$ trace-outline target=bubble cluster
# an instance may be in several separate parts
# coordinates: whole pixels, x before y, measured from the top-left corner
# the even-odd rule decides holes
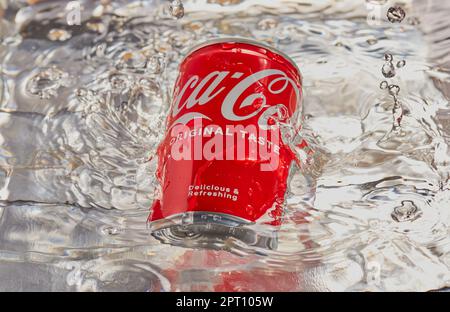
[[[403,108],[398,98],[400,91],[400,87],[395,84],[390,84],[385,80],[380,83],[380,89],[387,90],[390,96],[392,96],[394,103],[392,111],[393,117],[393,121],[392,132],[399,132],[401,129],[401,121],[403,117]],[[395,68],[397,67],[398,69],[403,68],[406,64],[405,60],[398,61],[394,67],[394,59],[393,55],[389,53],[385,53],[384,56],[385,63],[382,67],[381,71],[384,77],[389,79],[396,76],[396,72]]]
[[[392,78],[396,76],[396,72],[395,67],[399,68],[399,69],[404,67],[406,65],[406,61],[404,60],[398,61],[394,67],[394,59],[392,55],[393,54],[387,53],[384,55],[385,62],[383,66],[382,67],[382,73],[385,78]]]

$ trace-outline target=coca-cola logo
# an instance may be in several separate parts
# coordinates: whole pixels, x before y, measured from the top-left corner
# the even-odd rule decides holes
[[[205,105],[222,93],[228,88],[221,84],[227,78],[236,79],[237,83],[228,91],[221,105],[221,114],[226,119],[234,122],[247,120],[259,114],[258,123],[259,127],[268,127],[267,120],[276,113],[282,118],[287,117],[287,106],[283,103],[269,103],[265,95],[261,92],[255,92],[250,94],[240,101],[239,100],[254,84],[266,78],[270,79],[267,85],[267,91],[272,94],[276,95],[286,91],[290,86],[293,90],[298,101],[300,98],[300,91],[295,81],[288,77],[286,73],[280,70],[274,69],[266,69],[254,73],[239,81],[244,74],[242,72],[216,71],[210,73],[201,79],[197,74],[193,76],[181,87],[175,88],[175,96],[172,108],[173,125],[181,123],[185,124],[196,118],[200,118],[211,120],[210,116],[207,116],[197,111],[188,111],[197,106]],[[243,115],[236,114],[237,110],[250,106],[257,100],[261,101],[263,105],[258,105],[254,110]],[[182,111],[187,112],[179,116]]]
[[[278,170],[281,145],[278,121],[283,121],[290,117],[286,103],[274,103],[273,99],[285,99],[291,103],[293,92],[298,102],[301,95],[299,88],[294,80],[290,78],[283,71],[275,69],[266,69],[251,74],[245,77],[243,72],[214,71],[201,78],[197,75],[190,77],[183,85],[176,89],[171,114],[172,120],[170,128],[171,136],[169,140],[171,158],[176,161],[181,160],[254,160],[260,163],[262,171],[269,171]],[[209,103],[218,103],[217,99],[220,94],[221,101],[220,112],[225,121],[209,116],[200,107]],[[257,117],[257,123],[245,123],[244,121]],[[202,123],[203,118],[211,122],[206,125]],[[193,119],[193,124],[186,126]],[[269,96],[282,94],[283,96]]]

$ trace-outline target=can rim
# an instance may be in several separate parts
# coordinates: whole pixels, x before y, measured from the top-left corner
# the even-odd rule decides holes
[[[277,48],[267,45],[269,44],[262,43],[253,39],[242,37],[220,37],[222,38],[217,38],[203,41],[195,45],[188,49],[185,55],[180,62],[180,64],[184,62],[184,60],[196,51],[202,48],[212,45],[220,43],[229,42],[244,43],[263,48],[269,51],[277,54],[283,57],[290,62],[292,66],[296,69],[300,79],[300,85],[303,86],[303,77],[301,72],[298,66],[294,60],[288,55]]]

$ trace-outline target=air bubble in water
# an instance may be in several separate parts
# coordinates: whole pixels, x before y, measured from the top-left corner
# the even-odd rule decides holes
[[[395,76],[396,75],[395,68],[392,62],[387,62],[383,65],[382,69],[382,73],[385,78],[391,78]]]
[[[388,62],[392,62],[393,60],[393,58],[392,54],[388,53],[387,53],[384,55],[384,59]]]
[[[406,65],[406,61],[404,60],[400,60],[402,61],[397,62],[397,68],[402,68]]]
[[[55,67],[51,67],[37,74],[31,78],[27,84],[26,88],[30,93],[34,95],[38,95],[42,99],[48,99],[57,95],[57,90],[61,87],[66,85],[68,74],[62,71]]]
[[[398,6],[393,6],[395,7],[390,7],[387,12],[387,16],[388,20],[392,23],[401,23],[405,17],[406,15],[406,14],[402,7]]]
[[[394,220],[398,222],[413,221],[420,217],[421,213],[421,212],[418,207],[414,204],[414,202],[408,200],[402,202],[401,206],[394,208],[394,210],[391,216]]]
[[[172,0],[169,5],[169,10],[171,15],[176,18],[179,19],[183,17],[184,15],[184,8],[183,4],[181,0]]]
[[[389,91],[390,95],[395,96],[397,96],[398,95],[400,91],[400,87],[396,85],[389,85]]]
[[[387,89],[388,87],[388,82],[386,81],[382,81],[380,84],[380,89]]]

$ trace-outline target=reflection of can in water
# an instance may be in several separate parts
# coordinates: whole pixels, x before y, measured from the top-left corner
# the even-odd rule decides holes
[[[249,40],[233,38],[211,41],[194,48],[181,63],[168,118],[166,134],[158,149],[159,162],[157,176],[162,188],[160,199],[154,202],[149,220],[153,236],[165,242],[186,246],[218,247],[232,237],[252,246],[272,249],[276,247],[275,229],[280,223],[290,166],[294,155],[282,138],[282,125],[300,126],[296,123],[300,118],[300,105],[302,97],[301,76],[293,61],[277,50]]]

